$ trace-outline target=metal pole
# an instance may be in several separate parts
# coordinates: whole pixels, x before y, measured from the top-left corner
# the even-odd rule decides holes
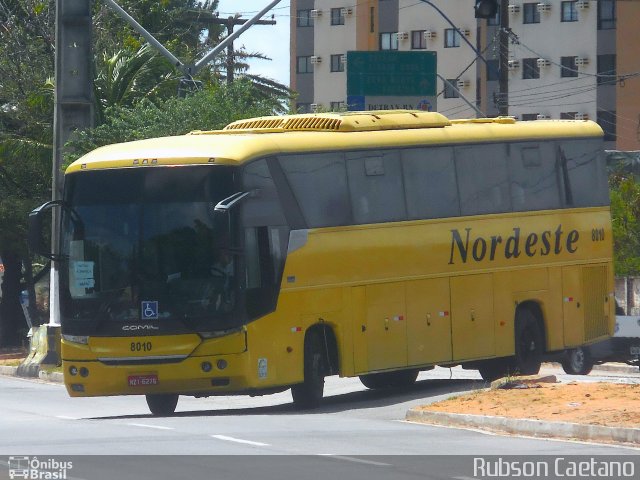
[[[186,66],[147,31],[132,17],[113,0],[104,0],[106,4],[114,10],[138,32],[142,36],[163,55],[171,61],[173,65],[179,69],[185,74],[190,74],[188,66]]]
[[[282,0],[273,0],[272,2],[231,35],[226,38],[194,65],[189,73],[193,75],[197,73],[201,69],[216,55],[225,48],[251,26],[255,23],[266,13]],[[113,0],[105,0],[109,2]]]

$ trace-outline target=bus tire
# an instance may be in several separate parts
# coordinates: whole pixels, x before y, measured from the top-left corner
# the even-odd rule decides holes
[[[323,342],[319,335],[316,331],[310,331],[305,338],[304,351],[304,381],[299,384],[293,385],[291,389],[292,396],[295,407],[299,409],[310,409],[317,408],[320,404],[323,397],[325,371],[325,355],[323,349]]]
[[[564,371],[570,375],[586,375],[590,373],[594,365],[590,355],[588,349],[580,347],[571,349],[566,352],[561,364]]]
[[[359,377],[364,386],[370,389],[397,388],[412,386],[415,382],[419,373],[419,370],[413,369],[388,372],[373,374],[361,375]]]
[[[149,409],[154,416],[169,416],[174,414],[177,404],[179,395],[175,394],[147,394],[146,399]]]
[[[533,375],[538,374],[542,361],[544,337],[539,325],[535,316],[529,309],[524,308],[519,310],[516,314],[515,331],[515,360],[514,373],[521,375]]]

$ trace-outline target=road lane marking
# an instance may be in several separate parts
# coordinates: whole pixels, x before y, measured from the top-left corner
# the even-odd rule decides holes
[[[321,456],[336,459],[348,461],[352,462],[384,467],[388,467],[393,465],[390,464],[368,460],[353,457],[331,454],[318,454],[318,456]]]
[[[174,430],[174,428],[173,427],[169,427],[152,425],[135,423],[127,423],[127,425],[140,427],[157,429],[162,430]]]
[[[474,477],[462,476],[457,476],[455,477],[451,477],[455,480],[478,480],[478,479]]]
[[[66,420],[79,420],[79,418],[77,417],[66,416],[62,415],[59,415],[55,418]]]
[[[212,437],[217,439],[220,440],[233,442],[250,445],[257,446],[270,446],[269,444],[236,438],[223,435],[211,435]]]

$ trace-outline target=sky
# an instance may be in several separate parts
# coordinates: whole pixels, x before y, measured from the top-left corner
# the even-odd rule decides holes
[[[250,73],[257,74],[276,80],[289,86],[289,10],[290,4],[289,0],[282,0],[262,19],[270,19],[272,14],[275,15],[276,25],[254,25],[241,35],[234,43],[235,48],[240,48],[243,44],[248,52],[259,52],[272,59],[271,61],[263,60],[257,60],[250,62]],[[240,13],[242,18],[250,19],[274,0],[219,0],[218,9],[220,17],[224,18]]]

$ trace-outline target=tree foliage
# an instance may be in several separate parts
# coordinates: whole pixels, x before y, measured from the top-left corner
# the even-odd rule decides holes
[[[625,175],[618,171],[610,175],[610,189],[612,224],[614,244],[614,259],[616,276],[640,276],[640,183],[631,175]]]

